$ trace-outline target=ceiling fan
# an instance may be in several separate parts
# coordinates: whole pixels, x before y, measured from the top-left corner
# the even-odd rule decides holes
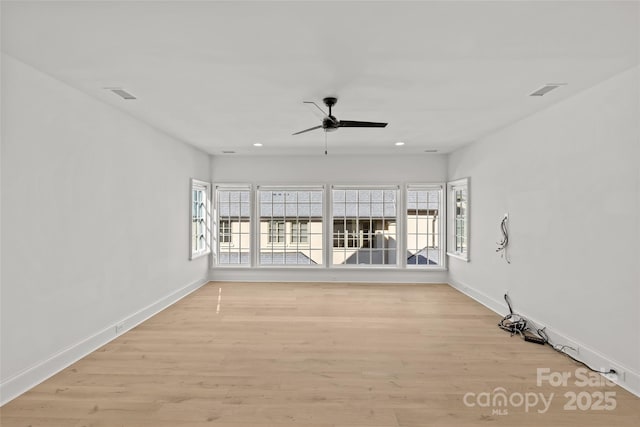
[[[297,135],[303,133],[313,130],[323,128],[325,132],[334,131],[341,127],[350,127],[373,128],[382,128],[386,127],[388,123],[376,122],[355,121],[343,120],[339,120],[334,116],[332,114],[332,108],[337,102],[337,97],[325,97],[323,100],[324,104],[330,109],[328,114],[314,102],[310,101],[303,101],[306,103],[315,105],[325,116],[320,125],[294,133],[293,135]]]

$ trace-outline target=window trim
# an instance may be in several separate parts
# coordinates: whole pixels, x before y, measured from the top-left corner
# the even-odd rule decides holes
[[[470,248],[470,197],[469,176],[451,181],[447,183],[447,204],[449,213],[447,217],[447,256],[469,262],[470,258],[469,250]],[[457,217],[455,192],[459,190],[466,191],[466,207],[464,219],[465,228],[463,237],[466,244],[466,251],[457,251],[455,243],[456,237],[456,223]]]
[[[189,260],[193,260],[208,255],[212,253],[211,235],[211,183],[191,178],[190,181],[190,198],[189,237]],[[203,219],[205,230],[203,235],[205,240],[205,247],[201,250],[194,250],[194,214],[195,216],[194,205],[197,202],[194,199],[194,191],[202,191],[205,199],[202,203],[204,208],[204,217]]]

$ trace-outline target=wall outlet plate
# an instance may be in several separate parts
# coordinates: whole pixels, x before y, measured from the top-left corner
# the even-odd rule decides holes
[[[124,323],[118,323],[117,325],[116,323],[115,330],[116,334],[121,334],[124,329]]]

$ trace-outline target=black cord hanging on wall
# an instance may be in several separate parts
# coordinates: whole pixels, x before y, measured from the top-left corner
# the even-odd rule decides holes
[[[509,264],[511,263],[507,250],[509,244],[508,223],[508,214],[505,214],[502,219],[500,223],[500,229],[502,236],[502,240],[496,244],[499,246],[496,250],[497,253],[500,253],[501,257]]]

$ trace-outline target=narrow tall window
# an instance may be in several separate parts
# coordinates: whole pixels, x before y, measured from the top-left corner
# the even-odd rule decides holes
[[[323,265],[323,196],[324,192],[322,187],[299,188],[261,187],[258,192],[260,235],[259,264],[264,265]]]
[[[190,236],[191,244],[190,259],[192,259],[211,253],[211,232],[210,228],[211,220],[210,189],[210,184],[199,180],[191,179],[191,231]]]
[[[216,187],[216,209],[217,243],[216,263],[220,265],[250,265],[251,229],[251,201],[250,196],[251,192],[249,186],[238,188],[220,186]]]
[[[332,260],[334,265],[344,264],[387,265],[397,264],[397,187],[377,188],[347,188],[335,187],[332,191],[332,215],[333,239]]]
[[[448,183],[449,214],[448,229],[448,255],[469,261],[469,197],[468,178],[464,178]]]
[[[406,225],[407,266],[441,266],[442,252],[441,236],[442,232],[442,205],[443,191],[441,186],[433,186],[409,185],[406,192]]]

